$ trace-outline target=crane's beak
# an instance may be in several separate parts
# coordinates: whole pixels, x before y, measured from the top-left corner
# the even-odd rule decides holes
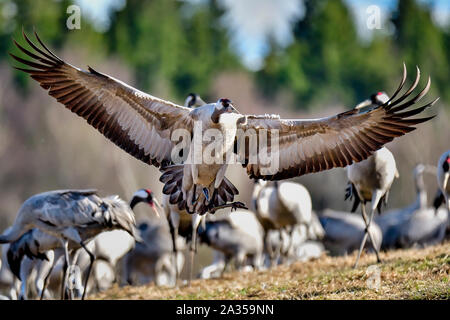
[[[157,199],[154,198],[153,201],[155,203],[156,207],[160,209],[161,210],[163,210],[162,206],[160,204]]]
[[[153,202],[149,203],[150,206],[155,213],[158,218],[160,218],[160,216],[158,212],[156,206],[155,208],[155,203],[156,203],[158,202],[154,199],[153,198]],[[159,204],[158,205],[159,207]]]
[[[372,104],[371,100],[368,99],[364,101],[355,106],[355,107],[353,108],[358,110],[368,106]]]
[[[445,189],[447,188],[450,176],[450,172],[446,172],[444,175],[443,188]]]
[[[240,114],[240,113],[237,109],[234,104],[232,104],[230,109],[232,109],[228,112],[232,113],[236,113]]]

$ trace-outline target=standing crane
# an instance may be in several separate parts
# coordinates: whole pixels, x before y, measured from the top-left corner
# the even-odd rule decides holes
[[[34,228],[38,228],[46,233],[59,239],[64,251],[65,266],[64,271],[64,280],[67,269],[70,265],[69,252],[69,242],[86,250],[91,260],[85,283],[85,288],[88,281],[95,255],[86,247],[86,243],[101,232],[108,230],[121,229],[127,232],[135,239],[140,239],[135,226],[135,218],[132,209],[137,203],[146,201],[154,209],[155,201],[147,190],[142,189],[135,193],[129,205],[117,196],[99,197],[96,190],[62,190],[50,191],[34,195],[26,200],[20,208],[12,227],[0,236],[0,243],[10,243],[16,241],[28,231]],[[82,300],[87,292],[84,290]]]
[[[396,166],[395,160],[392,154],[387,148],[383,148],[375,152],[373,156],[361,162],[352,165],[348,167],[347,174],[349,181],[349,185],[347,189],[346,199],[354,197],[354,203],[351,211],[354,212],[360,204],[361,208],[361,213],[366,225],[365,235],[362,240],[356,261],[354,267],[356,268],[362,251],[368,236],[372,238],[369,228],[372,221],[375,210],[381,211],[381,205],[387,202],[389,191],[395,178],[399,176]],[[365,205],[371,200],[371,206],[370,215],[367,217]],[[374,248],[378,262],[380,262],[379,252],[378,248]],[[375,242],[371,239],[372,246]]]
[[[89,67],[86,72],[65,62],[49,50],[35,32],[40,48],[23,33],[24,38],[31,48],[32,52],[16,42],[16,46],[33,61],[10,54],[14,59],[27,66],[17,68],[31,76],[53,97],[67,108],[82,117],[102,134],[131,155],[144,162],[158,167],[162,172],[161,181],[165,184],[164,193],[170,195],[171,204],[180,203],[190,213],[205,214],[224,207],[245,208],[242,202],[229,202],[221,204],[223,200],[234,197],[234,193],[226,197],[226,187],[223,182],[230,158],[237,159],[245,167],[250,178],[269,180],[280,180],[349,165],[366,159],[388,142],[415,129],[415,125],[432,119],[432,117],[410,119],[434,104],[436,100],[415,109],[403,111],[419,101],[429,90],[431,83],[429,78],[424,89],[411,99],[406,101],[418,84],[420,77],[418,68],[416,79],[409,89],[397,98],[406,81],[406,67],[403,65],[403,78],[389,102],[368,110],[354,109],[329,117],[318,119],[282,119],[277,115],[247,115],[239,113],[231,101],[223,97],[214,103],[209,103],[195,109],[187,108],[142,92],[122,82]],[[197,150],[211,151],[211,143],[214,148],[214,156]],[[207,134],[220,138],[211,142],[213,138]],[[180,150],[186,150],[180,158]],[[231,157],[236,153],[239,157]]]

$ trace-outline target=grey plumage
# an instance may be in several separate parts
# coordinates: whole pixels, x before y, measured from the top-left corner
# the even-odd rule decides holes
[[[229,214],[222,218],[206,221],[205,226],[200,226],[199,231],[199,239],[210,247],[223,253],[225,258],[225,265],[234,257],[236,265],[236,268],[239,269],[243,267],[247,258],[250,260],[253,267],[259,269],[262,265],[262,257],[264,245],[263,239],[264,235],[263,229],[254,213],[250,211],[238,210]]]
[[[91,262],[87,274],[85,286],[89,279],[90,273],[95,257],[84,244],[101,232],[106,230],[121,229],[131,234],[135,239],[140,240],[139,236],[136,230],[134,213],[128,204],[115,195],[102,198],[98,196],[96,190],[58,190],[41,193],[33,196],[26,200],[20,208],[12,227],[0,236],[0,243],[12,242],[17,240],[28,231],[36,227],[61,240],[65,254],[65,263],[66,269],[69,265],[69,242],[73,242],[84,248],[89,255]]]
[[[135,227],[135,219],[134,214],[128,204],[122,200],[117,196],[110,196],[102,198],[98,196],[96,190],[57,190],[41,193],[33,196],[26,200],[18,212],[16,219],[11,229],[0,237],[0,243],[12,242],[16,240],[26,232],[32,228],[37,227],[51,234],[58,236],[66,229],[75,227],[84,241],[92,238],[100,232],[109,229],[123,229],[129,233],[134,237],[138,237]]]
[[[350,195],[356,198],[352,210],[353,212],[357,207],[360,203],[362,216],[368,228],[372,221],[376,209],[380,210],[381,204],[386,202],[391,187],[395,177],[399,177],[396,165],[395,160],[392,154],[387,148],[383,147],[375,152],[372,156],[363,161],[353,164],[347,168],[347,174],[350,186],[347,190],[346,200]],[[362,250],[367,237],[373,237],[369,230],[362,240],[359,252],[355,264],[356,268]],[[365,204],[370,201],[371,203],[371,209],[367,217]],[[378,249],[374,247],[378,263],[380,261]],[[372,239],[372,244],[376,241]]]
[[[374,218],[376,223],[379,225],[383,234],[382,249],[396,248],[400,246],[399,240],[401,233],[401,229],[403,225],[407,224],[414,212],[421,209],[426,209],[427,205],[427,196],[423,179],[423,173],[430,170],[423,165],[419,165],[414,168],[413,176],[417,195],[415,201],[410,205],[403,208],[391,210],[381,215]]]
[[[252,207],[265,231],[265,236],[266,248],[272,264],[276,263],[280,255],[287,259],[289,254],[293,252],[293,239],[294,231],[304,226],[305,232],[305,240],[310,232],[311,238],[317,237],[320,238],[323,231],[317,222],[317,218],[312,210],[312,204],[311,197],[307,189],[301,184],[289,181],[269,183],[261,180],[256,180],[254,186],[252,198]],[[284,241],[280,238],[285,236],[289,239]],[[286,242],[285,246],[281,245]]]

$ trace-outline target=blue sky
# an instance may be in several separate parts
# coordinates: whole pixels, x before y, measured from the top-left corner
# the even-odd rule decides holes
[[[292,41],[292,24],[304,14],[303,1],[299,0],[219,0],[219,4],[227,10],[221,22],[228,28],[232,37],[232,47],[240,56],[245,65],[251,69],[256,70],[261,67],[264,57],[268,50],[267,40],[271,36],[280,46],[286,46]],[[380,16],[382,24],[382,31],[389,32],[389,25],[385,23],[388,19],[391,11],[397,6],[397,0],[344,0],[352,10],[360,38],[370,41],[372,30],[368,29],[366,23],[368,15],[366,11],[369,6],[376,5],[380,10]],[[86,14],[99,31],[106,30],[109,26],[109,15],[111,11],[121,10],[126,4],[126,0],[75,0],[82,8],[82,14]],[[417,2],[429,5],[433,10],[433,18],[438,24],[448,26],[450,19],[450,0],[419,0]],[[206,0],[180,0],[185,2],[198,3]]]

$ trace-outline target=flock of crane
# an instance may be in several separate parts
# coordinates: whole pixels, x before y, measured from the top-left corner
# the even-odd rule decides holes
[[[41,193],[28,198],[20,208],[13,224],[0,235],[0,242],[3,246],[0,264],[0,286],[5,298],[83,298],[89,294],[109,288],[114,284],[143,284],[152,281],[159,285],[178,286],[185,261],[183,251],[189,246],[190,253],[189,280],[193,278],[193,262],[198,243],[203,243],[214,249],[214,261],[197,275],[201,278],[220,277],[233,259],[237,270],[245,271],[269,268],[278,264],[316,258],[326,251],[332,254],[346,254],[359,249],[355,267],[364,248],[375,253],[378,263],[380,249],[428,245],[443,242],[449,230],[450,190],[449,176],[450,150],[443,154],[436,167],[420,164],[413,170],[418,198],[410,206],[375,216],[387,202],[390,189],[398,173],[394,157],[384,144],[415,129],[414,125],[427,121],[434,117],[410,118],[434,104],[437,99],[415,109],[402,111],[422,100],[430,88],[430,78],[423,90],[407,101],[420,81],[420,70],[410,88],[398,97],[406,81],[406,67],[399,87],[390,98],[381,91],[349,111],[331,117],[311,120],[285,120],[275,115],[242,115],[228,98],[206,104],[197,94],[189,94],[183,107],[148,95],[90,67],[85,71],[66,63],[50,51],[35,33],[40,48],[24,34],[24,39],[34,51],[30,51],[15,41],[16,46],[33,61],[10,55],[32,69],[16,67],[28,74],[61,103],[80,116],[114,143],[138,159],[161,169],[160,181],[164,183],[161,205],[150,189],[137,190],[128,204],[116,195],[101,198],[95,190],[58,190]],[[214,156],[223,160],[229,152],[237,152],[236,142],[244,135],[244,146],[255,135],[274,129],[270,148],[277,144],[278,167],[270,171],[260,159],[255,162],[249,152],[243,154],[243,164],[254,184],[250,211],[243,202],[233,200],[240,192],[225,176],[227,163],[187,161],[194,158],[196,137],[195,122],[202,124],[201,134],[210,129],[216,129],[228,138]],[[347,167],[348,185],[346,198],[354,201],[352,211],[361,210],[361,216],[327,209],[318,215],[313,211],[310,193],[304,186],[294,182],[282,180],[335,167]],[[424,173],[436,174],[440,190],[433,207],[428,207],[423,178]],[[155,214],[155,219],[136,225],[133,209],[139,203],[147,203]],[[179,150],[171,135],[178,129],[184,129],[194,142]],[[231,208],[227,215],[213,215],[216,211]],[[263,138],[253,140],[260,151]],[[371,202],[370,211],[366,212],[366,202]],[[177,150],[176,155],[181,161],[175,161],[173,150]]]

